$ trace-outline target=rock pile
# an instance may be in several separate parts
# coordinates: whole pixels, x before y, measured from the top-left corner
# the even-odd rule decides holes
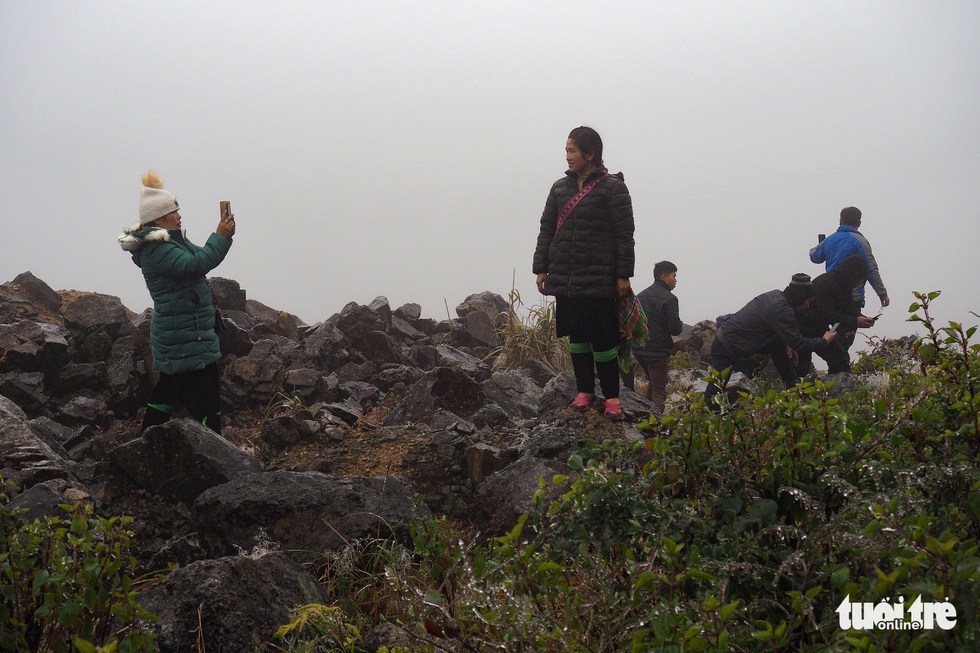
[[[608,423],[596,411],[583,416],[566,409],[575,392],[573,378],[532,362],[527,369],[495,369],[494,349],[500,345],[497,321],[510,307],[500,295],[487,292],[472,295],[456,308],[457,319],[439,321],[423,318],[416,303],[393,309],[383,296],[366,305],[351,303],[327,320],[312,326],[253,300],[231,279],[210,280],[223,317],[221,374],[225,439],[189,419],[176,419],[138,435],[139,414],[154,382],[149,340],[150,310],[135,315],[113,296],[73,291],[56,292],[28,272],[0,287],[0,475],[18,486],[10,505],[25,509],[29,518],[63,514],[58,504],[89,502],[99,515],[133,515],[137,556],[143,570],[180,567],[140,597],[144,606],[162,617],[156,625],[159,651],[191,651],[193,632],[206,633],[216,650],[250,650],[268,640],[294,606],[325,600],[310,570],[324,554],[364,538],[408,539],[412,518],[441,513],[491,534],[509,526],[527,509],[540,478],[570,471],[564,463],[583,438],[641,438],[635,424],[656,410],[645,398],[623,389],[626,423]],[[704,323],[688,330],[682,345],[695,362],[710,344],[711,329]]]

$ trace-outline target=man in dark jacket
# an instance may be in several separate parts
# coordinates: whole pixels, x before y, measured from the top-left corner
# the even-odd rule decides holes
[[[792,387],[796,382],[797,352],[820,350],[837,339],[837,333],[826,331],[821,338],[806,337],[801,333],[796,314],[805,312],[814,301],[815,291],[809,275],[800,273],[794,275],[789,285],[783,290],[773,290],[759,295],[721,324],[715,336],[711,349],[712,365],[716,371],[730,373],[739,371],[751,376],[755,369],[751,359],[755,354],[765,354],[770,356],[786,388]],[[716,384],[709,383],[704,393],[710,407],[712,397],[721,390]]]
[[[816,353],[828,363],[828,373],[833,374],[850,371],[850,358],[841,341],[852,341],[857,328],[867,328],[874,325],[875,319],[862,315],[853,301],[852,293],[855,289],[863,286],[867,277],[867,263],[862,255],[854,254],[840,262],[834,269],[813,279],[815,298],[810,308],[800,316],[801,333],[809,337],[818,337],[830,326],[837,324],[838,339]],[[804,376],[809,373],[812,358],[811,352],[801,352],[797,376]]]
[[[654,266],[655,282],[637,295],[646,315],[649,337],[646,346],[639,348],[634,346],[633,353],[639,363],[643,368],[649,380],[647,396],[663,414],[665,406],[670,357],[675,350],[672,336],[681,335],[682,323],[679,317],[679,302],[672,292],[677,282],[677,267],[671,261],[661,261]]]

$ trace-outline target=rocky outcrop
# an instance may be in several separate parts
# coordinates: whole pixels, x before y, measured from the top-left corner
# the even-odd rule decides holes
[[[250,299],[234,280],[210,280],[221,314],[223,437],[188,419],[178,418],[138,434],[140,412],[155,382],[149,342],[150,310],[134,314],[115,297],[74,291],[55,292],[28,272],[0,287],[0,475],[16,484],[11,503],[34,517],[63,514],[58,504],[88,502],[98,515],[133,515],[135,551],[142,570],[178,568],[139,597],[145,608],[157,614],[158,650],[251,650],[268,642],[297,605],[325,600],[309,566],[352,542],[373,538],[408,541],[412,519],[442,513],[492,534],[511,527],[539,489],[539,479],[570,474],[565,461],[587,439],[643,437],[634,425],[656,410],[642,396],[623,390],[626,423],[608,423],[597,410],[581,416],[566,408],[576,391],[570,373],[556,374],[532,361],[523,369],[494,369],[494,349],[500,345],[497,327],[510,303],[492,292],[473,294],[456,308],[457,318],[439,322],[423,318],[417,303],[392,309],[385,297],[349,305],[315,326]]]

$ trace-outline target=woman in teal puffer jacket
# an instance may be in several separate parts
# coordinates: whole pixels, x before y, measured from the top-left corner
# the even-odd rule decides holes
[[[220,264],[230,249],[235,231],[234,215],[222,215],[218,226],[202,248],[185,238],[176,197],[163,189],[161,180],[153,172],[143,176],[140,200],[140,223],[124,231],[118,239],[123,250],[130,252],[135,264],[140,267],[154,305],[150,332],[154,368],[160,372],[160,378],[149,399],[141,427],[141,432],[150,426],[166,422],[177,408],[183,404],[191,415],[216,432],[220,434],[220,385],[217,362],[221,354],[215,326],[215,304],[205,275]]]

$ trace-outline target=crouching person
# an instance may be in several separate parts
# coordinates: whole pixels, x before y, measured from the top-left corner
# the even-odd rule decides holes
[[[836,340],[837,333],[826,331],[821,338],[809,338],[802,335],[796,316],[805,312],[814,301],[815,291],[810,276],[800,273],[793,276],[789,285],[783,290],[773,290],[759,295],[721,324],[715,336],[711,349],[712,366],[727,380],[731,373],[738,371],[750,376],[754,373],[753,355],[764,354],[770,357],[786,388],[792,387],[797,381],[796,371],[799,363],[798,351],[810,352],[822,349]],[[718,385],[709,382],[704,394],[709,406],[714,407],[713,397],[721,391]]]

